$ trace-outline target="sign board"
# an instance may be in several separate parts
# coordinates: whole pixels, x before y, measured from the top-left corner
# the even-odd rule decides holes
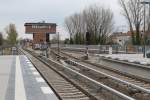
[[[25,28],[25,33],[29,34],[28,33],[30,34],[33,33],[31,34],[36,33],[41,33],[45,34],[43,33],[55,34],[56,32],[56,25],[57,27],[56,23],[47,23],[43,22],[41,23],[26,23],[24,24]]]

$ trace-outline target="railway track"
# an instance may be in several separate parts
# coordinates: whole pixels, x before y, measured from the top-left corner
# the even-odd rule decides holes
[[[41,62],[44,63],[45,67],[38,67],[39,65],[40,64],[36,65],[37,69],[42,73],[41,71],[43,71],[45,74],[41,74],[45,77],[49,77],[50,72],[47,72],[49,69],[54,69],[52,70],[56,72],[55,73],[59,74],[64,77],[60,79],[59,80],[60,75],[58,78],[58,81],[57,80],[57,78],[52,75],[51,73],[51,77],[55,79],[52,79],[52,81],[48,81],[51,86],[56,92],[61,98],[61,96],[63,97],[64,96],[63,100],[135,100],[135,99],[120,92],[116,91],[116,90],[109,87],[87,76],[67,66],[65,66],[57,62],[52,60],[53,59],[48,59],[42,56],[36,54],[30,51],[29,51],[25,53],[30,59],[33,63]],[[70,82],[68,82],[62,82],[63,78],[66,78],[64,79],[68,81]],[[69,86],[66,84],[71,82],[72,84],[73,85]],[[57,91],[57,88],[61,88],[60,91]],[[63,86],[60,86],[61,82],[62,84],[63,83]],[[80,94],[80,95],[78,96],[74,94]],[[53,85],[53,87],[51,82],[54,82]],[[78,90],[74,90],[75,87]],[[68,90],[64,92],[63,90]],[[60,83],[58,82],[61,79]],[[76,91],[76,93],[73,92]],[[81,95],[81,92],[83,94]],[[65,89],[66,88],[68,89]]]
[[[97,100],[93,97],[89,95],[91,94],[86,93],[84,93],[86,92],[77,86],[78,85],[73,84],[73,82],[69,81],[66,77],[61,74],[57,72],[53,69],[50,69],[48,65],[42,62],[38,59],[37,58],[39,57],[36,57],[25,51],[21,50],[20,53],[21,55],[21,53],[25,54],[29,58],[36,68],[47,82],[52,89],[53,89],[55,93],[58,97],[61,100],[92,100],[90,99]]]
[[[114,71],[109,70],[99,66],[100,67],[95,66],[91,64],[80,61],[77,57],[72,57],[72,56],[67,54],[63,52],[61,52],[61,57],[59,58],[66,58],[63,61],[64,65],[66,63],[71,68],[91,78],[97,80],[97,81],[102,83],[114,89],[118,90],[118,91],[136,99],[141,100],[150,100],[150,83],[139,80],[132,77],[126,76],[123,75],[125,74],[121,74]],[[55,52],[52,53],[54,53],[58,56]]]

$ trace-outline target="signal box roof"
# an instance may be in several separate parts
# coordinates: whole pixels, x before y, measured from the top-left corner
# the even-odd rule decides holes
[[[47,26],[57,26],[56,23],[50,23],[40,22],[38,23],[25,23],[24,26],[29,26],[33,25],[44,26],[42,25]]]

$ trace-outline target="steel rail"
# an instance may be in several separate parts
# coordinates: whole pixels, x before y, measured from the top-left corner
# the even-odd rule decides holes
[[[61,66],[66,69],[84,78],[90,81],[95,84],[96,84],[101,87],[113,93],[114,94],[115,94],[120,97],[126,100],[136,100],[132,98],[117,91],[101,83],[86,76],[81,74],[81,73],[78,72],[73,70],[72,69],[62,65],[57,62],[54,61],[49,58],[49,60],[50,60],[54,63],[59,64],[57,65]]]
[[[75,74],[81,77],[94,84],[107,91],[108,91],[116,96],[117,96],[122,100],[122,99],[125,100],[135,100],[135,99],[124,94],[120,92],[105,85],[101,83],[86,76],[74,70],[72,70],[72,69],[60,64],[60,63],[57,62],[52,60],[52,59],[49,58],[48,61],[49,61],[55,65],[55,67],[59,67],[64,69],[62,70],[67,70],[67,71],[71,73],[69,74]],[[47,63],[48,66],[49,64],[49,62],[47,62],[47,58],[43,56],[39,57],[41,58],[37,58],[41,61]],[[36,56],[34,55],[32,54],[32,56]]]
[[[56,65],[59,65],[56,67],[61,66],[62,69],[63,67],[65,71],[65,69],[68,70],[70,72],[71,72],[89,81],[93,83],[94,84],[95,84],[104,89],[110,92],[115,95],[116,95],[121,98],[125,100],[135,100],[135,99],[124,94],[120,92],[105,85],[101,83],[86,76],[81,74],[82,73],[76,72],[78,71],[72,70],[72,69],[60,64],[60,63],[57,62],[52,60],[52,59],[49,58],[49,62],[50,61]],[[43,57],[44,62],[46,60],[44,60],[45,58],[46,59],[48,58]]]
[[[136,85],[128,82],[120,79],[107,74],[94,69],[81,64],[72,60],[68,60],[71,61],[73,63],[74,63],[80,66],[91,70],[95,72],[103,75],[107,77],[122,83],[134,88],[135,88],[143,92],[150,94],[150,89],[146,89],[142,87]]]
[[[42,58],[42,56],[37,55],[39,56],[35,55],[35,53],[32,53],[34,52],[27,50],[29,51],[24,50],[27,52],[32,56],[43,63],[44,64],[48,67],[54,71],[62,77],[67,81],[77,88],[79,90],[84,94],[88,96],[86,97],[88,97],[92,100],[97,100],[97,98],[92,95],[81,87],[77,84],[75,83],[64,75],[54,68],[49,64],[47,64],[49,63],[45,61],[49,60],[45,57],[46,58]],[[57,93],[53,87],[52,87],[50,83],[50,86],[56,93],[60,99],[61,100],[63,100],[61,96],[60,97],[59,92]],[[37,69],[39,72],[41,71]],[[31,57],[30,60],[32,61]],[[25,52],[24,54],[26,55]],[[43,74],[42,76],[44,77]]]
[[[69,59],[71,61],[74,63],[77,63],[75,64],[82,66],[80,67],[84,67],[94,71],[94,72],[99,73],[108,77],[117,81],[125,84],[134,88],[136,88],[143,92],[150,94],[150,89],[147,89],[139,86],[132,83],[130,83],[126,81],[120,79],[107,74],[103,72],[101,72],[91,68],[79,63]],[[138,64],[134,64],[132,65],[136,65]],[[77,59],[76,57],[75,59]],[[139,66],[141,66],[140,64]],[[121,62],[120,61],[120,63],[121,63]],[[126,61],[126,63],[127,63],[127,62]],[[145,68],[145,67],[144,66],[144,68]],[[148,67],[148,69],[149,69],[149,68]]]

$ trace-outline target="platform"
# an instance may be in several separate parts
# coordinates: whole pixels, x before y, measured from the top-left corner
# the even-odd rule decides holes
[[[26,56],[22,55],[23,56],[0,56],[0,100],[58,100],[57,96],[54,93],[44,80],[39,73],[28,59]]]
[[[145,58],[144,59],[143,54],[96,54],[99,56],[103,56],[108,57],[113,59],[124,60],[125,60],[132,63],[133,62],[138,62],[139,64],[146,65],[150,65],[150,58]]]

